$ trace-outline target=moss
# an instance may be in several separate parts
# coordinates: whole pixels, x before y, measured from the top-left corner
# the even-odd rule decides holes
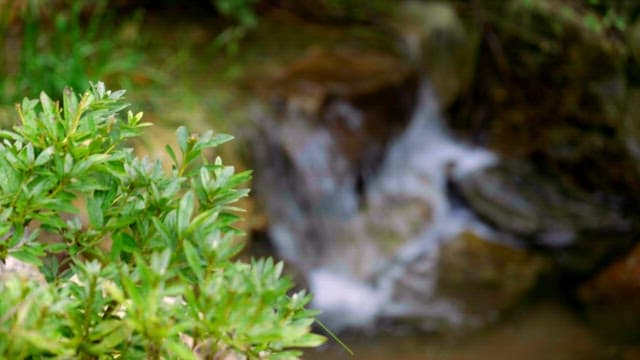
[[[475,79],[471,87],[450,108],[453,126],[461,132],[482,142],[508,158],[524,159],[533,163],[543,172],[557,175],[560,182],[570,183],[587,191],[616,193],[629,199],[629,193],[640,194],[640,172],[635,164],[637,160],[629,151],[629,117],[633,115],[636,104],[630,97],[629,67],[638,67],[638,62],[633,60],[622,30],[609,20],[601,9],[572,2],[549,0],[533,0],[528,2],[514,1],[498,3],[485,0],[480,7],[468,13],[471,19],[466,25],[471,28],[479,26],[483,29]],[[597,19],[597,27],[589,23],[588,18]]]

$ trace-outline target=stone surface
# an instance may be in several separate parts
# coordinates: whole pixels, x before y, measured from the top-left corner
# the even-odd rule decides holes
[[[395,310],[392,306],[387,309],[388,318],[393,322],[412,326],[423,331],[451,333],[463,333],[499,321],[504,313],[520,303],[530,292],[537,283],[539,277],[549,269],[549,263],[542,257],[523,249],[496,242],[501,236],[490,237],[468,230],[443,243],[435,250],[417,257],[408,263],[403,273],[398,275],[398,281],[394,288]],[[400,310],[412,306],[414,310],[407,312]]]
[[[478,45],[478,35],[474,29],[465,27],[453,4],[441,1],[427,2],[411,0],[401,2],[391,18],[388,21],[404,41],[408,56],[414,60],[421,71],[427,74],[435,89],[442,108],[448,108],[458,97],[463,91],[469,87],[474,75],[476,54]]]
[[[590,194],[573,187],[560,184],[556,178],[544,175],[525,162],[508,161],[464,179],[458,183],[459,190],[466,201],[483,219],[501,230],[518,236],[528,242],[530,246],[547,249],[553,253],[562,270],[575,275],[586,275],[631,245],[632,218],[619,206],[620,202],[598,194]]]
[[[629,102],[630,89],[638,84],[631,74],[638,73],[638,62],[630,61],[632,56],[621,31],[616,29],[593,7],[578,7],[569,2],[550,0],[529,1],[479,1],[467,26],[476,27],[480,24],[484,25],[476,68],[482,70],[476,72],[473,83],[452,109],[452,124],[475,140],[483,143],[506,157],[526,160],[562,182],[569,183],[591,192],[616,193],[635,202],[640,192],[640,172],[627,146],[629,129],[637,126],[636,120],[629,120],[633,115],[635,106]]]
[[[585,307],[588,318],[599,332],[619,342],[630,341],[636,342],[640,341],[640,245],[637,245],[628,255],[614,262],[580,287],[578,291],[578,298]]]
[[[548,264],[543,257],[534,254],[527,250],[489,241],[471,232],[461,233],[454,241],[443,246],[441,250],[438,269],[438,288],[441,294],[458,300],[466,313],[476,317],[483,317],[488,319],[517,304],[535,286],[539,276],[546,270]]]

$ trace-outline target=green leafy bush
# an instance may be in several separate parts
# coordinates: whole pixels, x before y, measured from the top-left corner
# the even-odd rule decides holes
[[[65,90],[61,106],[42,93],[39,100],[24,100],[18,108],[21,123],[10,130],[0,130],[0,259],[25,262],[37,266],[47,280],[27,279],[19,273],[0,272],[0,358],[167,359],[225,358],[225,354],[242,355],[249,359],[295,359],[300,355],[299,348],[318,346],[325,338],[310,331],[316,312],[305,309],[311,297],[303,291],[290,295],[291,282],[281,276],[282,264],[265,259],[244,263],[232,260],[241,248],[233,223],[238,219],[233,203],[248,193],[247,189],[237,188],[251,177],[249,172],[235,174],[233,167],[223,165],[219,157],[210,163],[210,149],[229,140],[230,136],[208,132],[198,136],[181,127],[177,130],[178,152],[167,145],[166,150],[173,162],[171,171],[165,171],[159,162],[135,157],[132,148],[126,146],[129,139],[137,137],[148,124],[141,122],[142,114],[124,114],[123,91],[108,92],[100,82],[79,98],[69,89]]]

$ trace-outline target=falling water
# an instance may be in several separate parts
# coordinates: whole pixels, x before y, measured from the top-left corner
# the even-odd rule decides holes
[[[389,199],[410,199],[422,202],[431,209],[431,218],[425,220],[420,233],[400,249],[389,263],[382,262],[365,281],[354,277],[347,268],[334,266],[330,261],[312,270],[309,275],[311,288],[315,296],[314,306],[324,311],[326,320],[336,328],[344,326],[367,326],[379,317],[414,317],[444,320],[453,324],[462,321],[461,315],[454,305],[445,299],[439,299],[435,296],[436,262],[440,242],[453,238],[462,231],[471,230],[481,234],[489,231],[464,206],[451,202],[448,187],[449,183],[495,163],[497,159],[495,155],[485,150],[472,148],[453,139],[445,127],[436,98],[429,84],[426,80],[420,88],[418,105],[409,125],[403,134],[394,141],[378,174],[368,185],[366,191],[366,203],[371,207],[384,207]],[[398,296],[399,287],[417,292],[420,296],[406,297]]]

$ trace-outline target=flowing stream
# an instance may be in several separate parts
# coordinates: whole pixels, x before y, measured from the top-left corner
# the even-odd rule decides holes
[[[376,173],[366,179],[363,190],[356,186],[357,179],[326,128],[305,122],[304,116],[290,112],[281,123],[272,122],[264,127],[269,132],[266,137],[284,147],[289,155],[263,159],[262,163],[269,163],[272,174],[287,174],[277,185],[267,173],[268,185],[279,198],[270,201],[270,235],[280,255],[297,265],[306,273],[314,299],[313,306],[323,311],[323,320],[334,329],[371,326],[380,318],[426,318],[423,328],[442,321],[455,325],[464,319],[456,304],[437,295],[435,289],[437,270],[436,262],[440,243],[454,237],[465,230],[487,235],[491,230],[478,221],[450,191],[455,180],[496,163],[497,156],[485,150],[474,148],[455,140],[446,128],[434,92],[426,79],[421,85],[414,114],[404,132],[392,141]],[[272,154],[274,149],[265,149],[260,155]],[[352,124],[358,124],[358,119],[346,119]]]
[[[366,203],[372,208],[384,208],[391,199],[408,199],[424,203],[430,210],[430,219],[424,219],[424,223],[415,237],[399,248],[390,261],[380,264],[366,282],[353,279],[348,271],[333,271],[336,265],[329,262],[310,271],[310,285],[315,297],[313,305],[323,311],[330,324],[339,328],[343,326],[367,326],[379,317],[443,317],[452,322],[460,322],[460,315],[454,305],[445,300],[435,299],[426,303],[419,303],[416,298],[393,299],[399,284],[426,295],[421,299],[428,299],[434,291],[436,270],[435,260],[440,242],[454,237],[463,231],[472,229],[480,233],[491,231],[484,226],[462,205],[452,201],[448,186],[453,179],[465,176],[495,163],[497,159],[495,155],[485,150],[472,148],[453,139],[445,127],[436,98],[428,82],[424,80],[418,95],[417,107],[410,123],[405,132],[392,143],[380,171],[366,189]],[[417,258],[422,258],[418,269],[412,264]],[[397,219],[401,221],[411,221],[411,219]]]

